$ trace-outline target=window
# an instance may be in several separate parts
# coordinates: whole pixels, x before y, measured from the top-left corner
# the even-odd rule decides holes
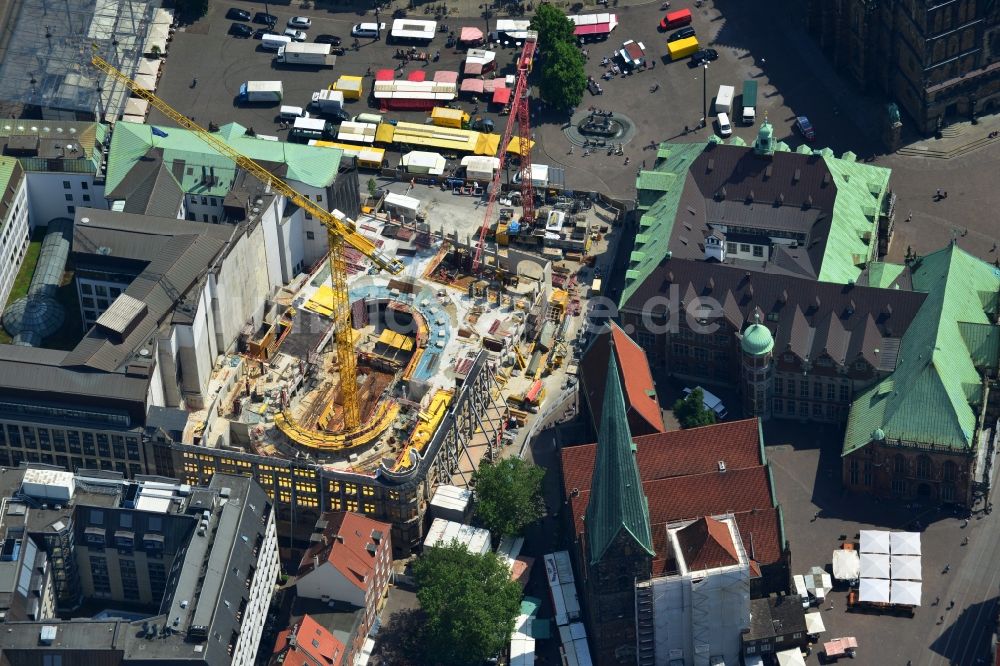
[[[306,238],[309,240],[314,240],[315,236],[314,232],[310,231],[306,231]]]
[[[82,189],[84,190],[88,190],[90,188],[89,187],[88,183],[84,181],[80,183]]]
[[[813,403],[812,408],[812,413],[814,417],[822,417],[823,413],[822,406],[820,403]]]
[[[776,395],[782,395],[783,389],[783,378],[775,378],[774,383],[774,389]]]
[[[800,389],[799,396],[803,398],[809,398],[809,382],[806,380],[802,380],[800,383]]]
[[[209,215],[207,214],[203,214],[203,222],[206,222],[206,224],[209,220]]]
[[[951,461],[945,461],[942,466],[942,477],[945,482],[955,482],[957,475],[957,465]]]
[[[68,201],[72,202],[73,200],[73,195],[71,194],[65,194],[64,196],[66,201]]]
[[[865,461],[863,468],[863,482],[865,486],[871,486],[872,482],[873,464],[869,461]]]
[[[75,214],[75,206],[67,206],[67,213],[71,215],[74,214]]]
[[[893,493],[901,496],[906,494],[907,483],[906,483],[905,479],[893,479],[891,486]]]
[[[71,189],[71,182],[67,180],[63,180],[63,188],[69,190],[67,189]]]
[[[216,206],[217,204],[217,202],[215,198],[213,197],[214,198],[210,198],[210,205],[212,206]]]
[[[839,388],[839,400],[842,402],[847,402],[849,399],[849,393],[848,386],[846,383],[841,385]]]
[[[823,394],[821,382],[815,381],[813,384],[813,397],[816,399],[822,399]]]
[[[787,411],[788,415],[795,415],[796,411],[796,403],[790,399],[787,404]]]
[[[903,476],[906,472],[907,466],[905,458],[900,454],[894,455],[893,464],[893,469],[894,475],[899,476]]]
[[[955,498],[955,488],[954,484],[950,483],[944,483],[941,488],[941,499],[945,501],[953,501]]]
[[[788,379],[788,386],[786,395],[790,397],[794,397],[796,388],[796,381],[793,379]]]
[[[204,205],[208,205],[208,198],[204,196],[202,196],[201,199],[201,204]]]
[[[853,485],[857,485],[859,481],[859,470],[860,466],[858,460],[852,459],[849,466],[849,473],[850,483]]]
[[[316,201],[318,202],[322,202],[322,194],[317,194],[316,197]]]
[[[81,286],[81,293],[86,294],[93,294],[93,286],[89,283],[81,283],[80,288]]]
[[[218,223],[218,216],[214,215],[213,216],[212,214],[211,219],[213,223]]]
[[[736,253],[737,251],[737,244],[732,242],[727,242],[726,245],[726,249],[728,253]]]
[[[773,409],[776,414],[781,414],[783,411],[783,400],[779,399],[775,399],[773,403]]]
[[[749,244],[745,244],[741,243],[739,247],[740,247],[740,252],[743,253],[748,253],[751,251],[751,247]]]
[[[763,247],[758,245],[754,245],[752,250],[754,258],[755,257],[763,257]]]
[[[832,383],[827,385],[827,399],[833,401],[831,400],[835,400],[836,394],[836,386]]]
[[[922,455],[917,458],[916,465],[916,473],[918,478],[923,479],[928,479],[932,477],[932,464],[929,456]]]

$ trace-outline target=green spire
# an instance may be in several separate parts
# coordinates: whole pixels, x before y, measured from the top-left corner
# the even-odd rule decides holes
[[[616,358],[612,351],[608,369],[590,497],[586,513],[586,532],[590,563],[595,564],[601,560],[610,545],[623,530],[641,549],[654,557],[647,501],[643,491],[635,455],[635,448],[629,428]]]

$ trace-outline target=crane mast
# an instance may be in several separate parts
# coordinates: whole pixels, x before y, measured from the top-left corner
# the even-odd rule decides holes
[[[528,31],[523,48],[517,62],[517,76],[513,97],[513,105],[499,148],[499,162],[491,183],[486,210],[472,264],[472,271],[475,275],[480,269],[485,240],[493,215],[507,158],[507,151],[515,124],[519,125],[518,149],[521,159],[522,174],[520,187],[522,197],[523,219],[531,223],[534,219],[534,192],[530,174],[531,164],[530,160],[531,140],[528,89],[527,82],[532,66],[537,43],[537,31]]]
[[[357,379],[357,363],[354,351],[345,250],[350,245],[369,259],[380,269],[396,274],[402,272],[403,264],[397,259],[379,250],[373,242],[358,232],[355,222],[338,210],[328,212],[256,162],[235,150],[224,141],[174,109],[150,91],[143,88],[100,56],[94,45],[91,62],[94,66],[108,75],[130,87],[132,91],[181,127],[190,131],[218,152],[232,160],[241,168],[321,222],[327,230],[333,299],[332,308],[343,407],[344,427],[347,432],[361,427],[361,419]]]

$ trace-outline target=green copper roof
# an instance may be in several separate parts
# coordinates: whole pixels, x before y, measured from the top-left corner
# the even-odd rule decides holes
[[[874,262],[869,265],[868,272],[868,285],[872,287],[885,288],[891,288],[893,284],[905,270],[905,266],[901,264],[897,264],[882,262]]]
[[[107,169],[106,191],[113,191],[135,164],[153,147],[164,149],[164,162],[172,169],[176,161],[184,161],[184,168],[179,177],[184,192],[216,196],[226,196],[235,177],[236,167],[229,158],[219,154],[193,132],[173,127],[159,128],[168,136],[158,136],[153,134],[151,125],[123,122],[117,122],[112,136]],[[283,178],[289,181],[297,181],[313,187],[325,187],[333,183],[340,166],[342,150],[267,140],[246,136],[244,127],[236,123],[230,123],[220,128],[216,135],[224,139],[234,149],[255,161],[285,164],[288,170]],[[214,184],[203,177],[203,167],[205,171],[214,170],[215,180]]]
[[[774,344],[774,340],[772,335],[767,327],[759,322],[749,325],[744,332],[741,342],[741,348],[743,352],[752,356],[761,356],[772,351]]]
[[[705,143],[675,144],[660,144],[656,163],[653,169],[640,171],[636,184],[638,197],[637,208],[643,213],[640,219],[640,226],[645,242],[640,244],[637,239],[634,250],[640,253],[642,259],[630,261],[626,275],[626,282],[619,304],[625,303],[639,286],[665,257],[669,247],[669,242],[688,170],[691,164],[705,148]]]
[[[997,311],[1000,270],[970,255],[954,243],[922,259],[912,267],[914,289],[929,295],[901,340],[897,366],[892,375],[863,393],[852,404],[843,449],[845,455],[865,446],[877,429],[882,429],[888,440],[940,445],[963,451],[974,449],[978,406],[983,399],[979,366],[995,367],[1000,359],[1000,344],[988,315]]]
[[[888,192],[888,184],[891,170],[881,167],[835,158],[828,149],[822,149],[821,154],[837,188],[832,220],[818,280],[843,284],[857,279],[862,270],[859,265],[874,259],[877,246],[878,216]]]
[[[647,500],[643,491],[635,455],[635,449],[628,423],[615,354],[611,354],[606,383],[591,491],[586,513],[585,525],[590,564],[600,561],[611,544],[623,531],[641,548],[651,555],[655,554],[652,541]]]

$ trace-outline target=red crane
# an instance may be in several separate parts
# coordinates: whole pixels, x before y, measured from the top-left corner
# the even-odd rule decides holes
[[[527,81],[532,67],[537,43],[537,32],[529,31],[526,36],[522,52],[517,61],[517,74],[510,115],[499,148],[499,163],[493,177],[484,219],[472,264],[472,273],[478,274],[481,264],[481,257],[488,229],[492,220],[497,197],[501,187],[501,180],[507,157],[507,149],[510,143],[515,123],[518,127],[518,150],[521,160],[521,172],[520,186],[523,212],[522,220],[534,221],[534,193],[531,176],[531,136],[528,89]]]

